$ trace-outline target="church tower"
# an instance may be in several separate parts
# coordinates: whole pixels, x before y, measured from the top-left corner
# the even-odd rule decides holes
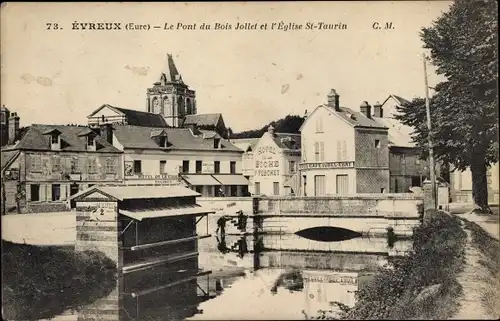
[[[181,76],[176,67],[173,58],[171,54],[167,54],[166,64],[160,76],[159,81],[155,82],[152,87],[147,89],[146,111],[157,114],[161,114],[165,119],[168,125],[174,127],[180,127],[186,115],[191,115],[196,114],[196,108],[195,91],[190,89],[183,81]]]

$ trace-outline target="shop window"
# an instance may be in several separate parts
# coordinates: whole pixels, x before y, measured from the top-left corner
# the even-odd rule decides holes
[[[61,198],[60,188],[60,184],[52,184],[52,201],[59,201]]]
[[[230,196],[237,196],[237,186],[235,185],[231,185],[230,188]]]
[[[30,187],[30,193],[31,201],[39,201],[40,199],[40,185],[36,184],[31,184]]]

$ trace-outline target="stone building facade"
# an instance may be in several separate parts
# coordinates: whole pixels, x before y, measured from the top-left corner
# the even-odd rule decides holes
[[[98,184],[114,184],[123,183],[122,152],[113,146],[91,129],[85,126],[41,125],[32,125],[21,140],[2,149],[2,174],[6,195],[6,212],[31,212],[36,213],[62,211],[68,210],[70,205],[68,201],[69,197],[90,186]]]
[[[111,124],[102,127],[99,132],[110,141],[115,147],[124,152],[123,158],[124,180],[125,184],[132,185],[186,185],[197,191],[203,196],[243,196],[248,194],[248,180],[242,174],[241,164],[243,151],[221,137],[215,131],[200,130],[195,127],[189,128],[163,128]]]
[[[360,108],[362,112],[356,112],[348,108],[340,106],[338,94],[333,90],[327,95],[328,103],[317,107],[308,115],[301,128],[302,146],[302,159],[299,165],[300,177],[300,195],[307,196],[340,195],[363,193],[383,193],[389,191],[388,129],[374,120],[371,115],[371,106],[364,101]]]
[[[168,125],[172,127],[181,127],[186,115],[192,115],[197,113],[195,91],[190,89],[184,82],[175,64],[171,54],[167,54],[167,61],[158,81],[154,83],[152,87],[147,89],[146,106],[146,111],[151,113],[163,115]]]

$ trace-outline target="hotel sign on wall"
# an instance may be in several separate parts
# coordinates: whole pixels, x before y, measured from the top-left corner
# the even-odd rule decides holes
[[[208,173],[213,174],[215,172],[214,169],[214,163],[207,163],[203,162],[202,165],[202,173]]]
[[[161,174],[157,175],[138,175],[138,179],[128,179],[128,182],[132,183],[141,184],[151,184],[153,183],[159,185],[179,185],[183,184],[181,178],[177,175]]]
[[[299,168],[300,170],[309,169],[321,169],[342,168],[354,168],[354,162],[348,162],[350,161],[346,162],[332,162],[312,163],[305,163],[299,164]]]
[[[277,158],[277,152],[275,147],[269,146],[264,146],[257,149],[256,151],[255,172],[255,176],[280,176],[280,162]]]

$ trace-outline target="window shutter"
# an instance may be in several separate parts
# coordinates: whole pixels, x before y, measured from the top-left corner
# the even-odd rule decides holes
[[[41,200],[39,201],[46,201],[47,199],[47,191],[46,193],[47,185],[45,184],[40,184],[39,191],[40,195],[39,199]]]
[[[342,160],[341,145],[341,141],[337,140],[337,161],[341,161]]]
[[[319,142],[315,142],[315,161],[319,161]]]
[[[324,161],[324,142],[320,142],[320,161]]]
[[[342,160],[345,161],[347,160],[347,150],[346,141],[342,141]]]
[[[31,201],[31,184],[26,184],[26,201]]]
[[[46,187],[46,198],[47,196],[46,200],[48,201],[52,201],[52,186],[51,184],[47,184]]]
[[[66,200],[67,198],[67,185],[63,184],[61,184],[60,187],[60,199],[62,200]]]

